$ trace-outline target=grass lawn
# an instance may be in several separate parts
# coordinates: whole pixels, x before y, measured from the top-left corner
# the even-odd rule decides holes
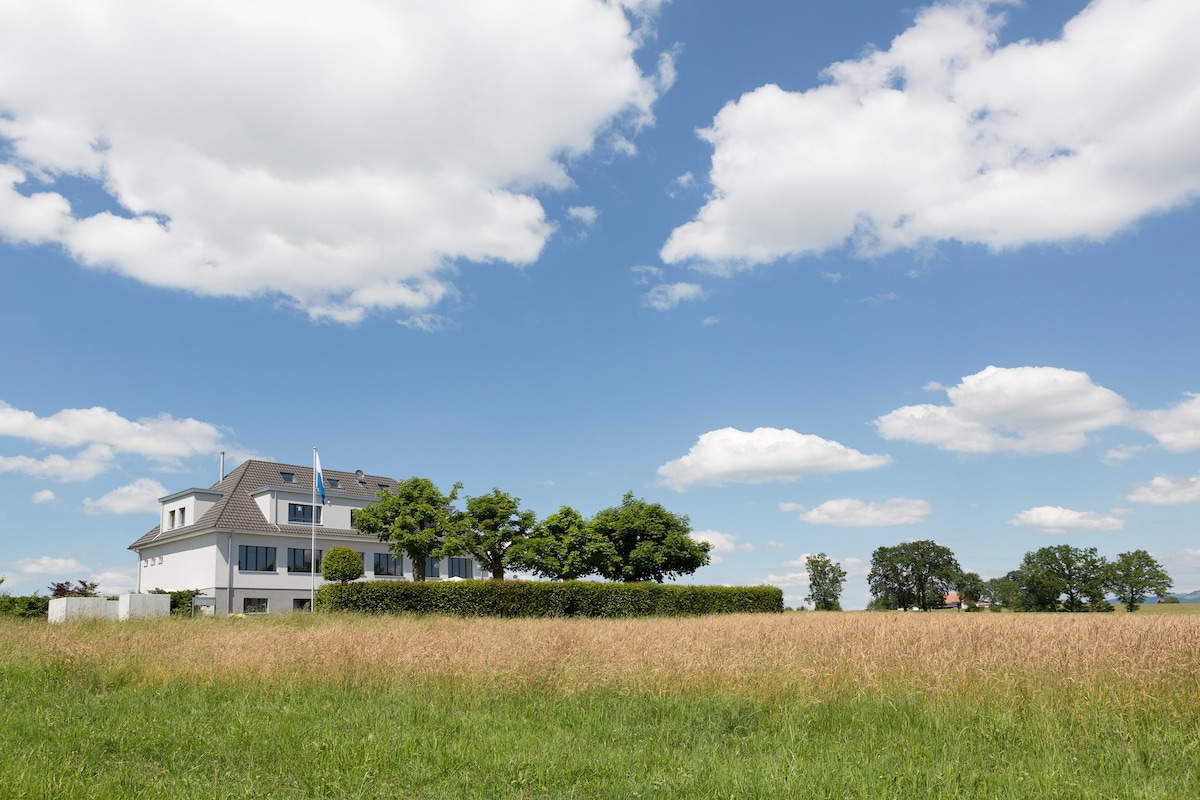
[[[504,620],[314,616],[101,623],[0,622],[0,798],[708,797],[903,798],[1178,798],[1200,797],[1200,615],[1172,612],[1148,614],[783,614],[668,620]]]

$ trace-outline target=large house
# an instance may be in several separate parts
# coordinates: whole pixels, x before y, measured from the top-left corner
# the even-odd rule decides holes
[[[322,469],[326,503],[313,503],[313,468],[256,460],[243,462],[209,489],[191,488],[160,498],[160,523],[129,546],[139,556],[138,591],[200,589],[201,596],[212,597],[215,613],[272,613],[307,608],[314,583],[313,569],[315,561],[317,587],[321,584],[320,563],[323,550],[339,544],[357,551],[363,558],[365,580],[411,580],[412,562],[406,555],[394,556],[386,543],[352,529],[352,513],[375,501],[381,490],[396,490],[396,479]],[[449,558],[441,561],[426,559],[426,577],[476,577],[478,570],[471,558]],[[315,529],[315,560],[312,539]]]

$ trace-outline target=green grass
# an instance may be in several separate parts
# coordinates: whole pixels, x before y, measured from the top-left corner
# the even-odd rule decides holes
[[[1137,676],[1071,669],[1029,680],[1009,673],[934,690],[937,681],[870,683],[789,676],[707,691],[688,681],[649,682],[629,676],[573,692],[548,667],[517,680],[489,669],[473,674],[449,655],[443,668],[388,677],[366,668],[347,650],[348,671],[339,678],[286,668],[267,675],[221,668],[215,651],[270,630],[340,642],[372,633],[380,625],[413,625],[417,640],[444,627],[428,620],[298,620],[231,622],[67,625],[48,632],[44,623],[0,623],[4,640],[22,645],[0,657],[0,798],[435,798],[439,797],[918,798],[1176,798],[1200,796],[1200,707],[1195,660],[1179,664],[1178,681],[1141,681]],[[107,649],[114,637],[156,641],[190,639],[199,632],[214,669],[172,669],[152,658],[129,658],[126,641]],[[836,635],[855,615],[811,615],[790,625],[823,626]],[[590,634],[586,623],[534,629],[542,638],[560,631]],[[667,622],[619,629],[661,637]],[[920,626],[931,617],[911,617],[895,625]],[[473,631],[473,622],[458,622],[452,633]],[[561,658],[573,658],[578,644],[564,645]],[[517,630],[481,624],[481,633]],[[310,646],[295,645],[302,665]],[[830,675],[852,665],[828,665]],[[772,674],[788,669],[771,662]]]

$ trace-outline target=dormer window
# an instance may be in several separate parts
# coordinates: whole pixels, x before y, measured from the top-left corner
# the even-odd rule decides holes
[[[296,482],[295,474],[290,472],[281,472],[280,474],[283,483],[288,484],[295,484]]]
[[[168,514],[168,530],[171,530],[175,528],[175,524],[176,514],[175,510],[171,510]]]
[[[178,524],[180,528],[186,525],[185,516],[186,518],[186,509],[181,507],[178,511]]]
[[[325,481],[329,488],[334,489],[341,489],[340,480],[336,479],[329,479]]]

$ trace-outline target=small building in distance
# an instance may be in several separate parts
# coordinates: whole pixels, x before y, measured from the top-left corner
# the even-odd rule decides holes
[[[356,550],[364,561],[364,580],[411,580],[413,566],[407,555],[393,556],[387,543],[352,528],[353,513],[375,501],[381,490],[395,491],[398,483],[394,478],[322,469],[326,503],[313,505],[313,468],[252,459],[239,465],[210,488],[187,488],[160,499],[160,523],[128,547],[139,555],[137,591],[199,589],[202,596],[214,598],[214,613],[278,613],[309,608],[315,568],[317,585],[321,585],[320,562],[323,551],[338,544]],[[479,574],[472,558],[452,558],[426,561],[426,578],[473,577]],[[312,536],[314,526],[316,542],[314,559]]]

